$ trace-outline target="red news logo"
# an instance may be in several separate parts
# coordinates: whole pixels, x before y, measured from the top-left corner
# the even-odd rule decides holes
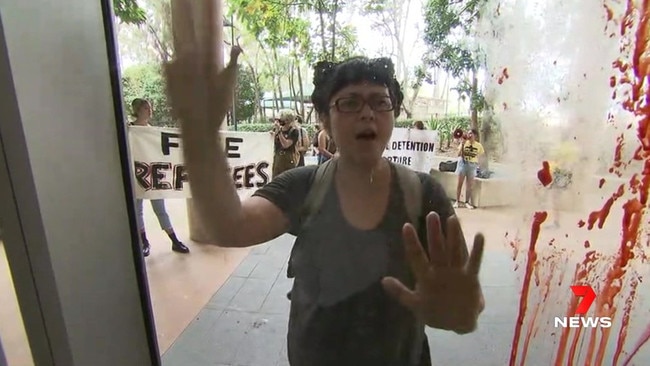
[[[587,317],[586,315],[597,296],[592,287],[587,285],[582,285],[578,286],[572,286],[570,287],[574,295],[581,298],[578,304],[575,312],[575,316],[569,317],[554,317],[554,324],[556,328],[578,328],[582,327],[587,328],[595,328],[599,327],[604,328],[610,328],[612,325],[612,319],[609,317]]]

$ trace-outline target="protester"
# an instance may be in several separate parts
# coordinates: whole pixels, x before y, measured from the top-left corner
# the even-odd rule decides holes
[[[322,128],[318,134],[318,163],[319,165],[324,163],[336,155],[337,147],[334,141],[330,136],[326,129]]]
[[[478,134],[477,130],[473,129],[467,133],[466,138],[462,139],[458,149],[458,156],[460,157],[456,171],[458,178],[456,197],[456,201],[454,204],[454,208],[460,207],[460,198],[464,181],[466,184],[465,206],[470,209],[474,209],[475,207],[472,203],[472,188],[474,180],[476,176],[480,157],[485,153],[483,146],[475,139]]]
[[[425,130],[425,126],[423,122],[424,121],[418,120],[413,123],[413,127],[418,130]]]
[[[300,139],[300,133],[295,124],[296,117],[293,111],[289,110],[282,110],[279,116],[276,120],[276,124],[272,132],[274,137],[274,156],[272,170],[272,174],[273,178],[290,169],[294,168],[299,165],[300,155],[297,145]]]
[[[484,245],[482,235],[477,235],[470,256],[458,220],[442,186],[429,176],[392,163],[382,157],[403,99],[401,88],[395,78],[393,63],[388,59],[353,58],[338,64],[323,62],[316,65],[312,101],[325,130],[333,137],[339,147],[338,156],[321,166],[307,166],[285,171],[249,198],[241,201],[233,185],[226,157],[218,138],[205,138],[219,133],[219,125],[231,103],[236,80],[238,48],[233,48],[229,65],[215,77],[208,78],[199,52],[188,46],[167,69],[169,90],[175,111],[180,114],[186,161],[189,172],[191,190],[201,221],[205,223],[212,242],[228,247],[249,247],[266,242],[285,233],[297,235],[290,261],[295,273],[287,338],[289,364],[293,366],[370,365],[431,365],[425,325],[464,334],[473,331],[484,305],[478,274]],[[323,193],[321,204],[304,217],[306,202],[314,202],[310,189]],[[417,207],[414,220],[410,219],[413,207]],[[183,108],[198,101],[194,108]]]
[[[163,199],[154,199],[150,201],[160,226],[168,235],[172,243],[171,249],[176,252],[183,253],[189,253],[190,249],[177,238],[168,214],[166,211],[165,204]],[[151,103],[145,99],[137,98],[133,100],[131,105],[133,114],[131,115],[136,119],[129,125],[136,126],[151,126],[150,121],[152,116],[153,110]],[[144,222],[143,203],[143,199],[136,199],[136,214],[137,226],[142,244],[143,255],[146,257],[150,255],[150,244],[147,237]]]

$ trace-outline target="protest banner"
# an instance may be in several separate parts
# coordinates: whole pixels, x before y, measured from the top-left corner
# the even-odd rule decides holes
[[[385,149],[383,156],[393,162],[411,167],[413,170],[428,173],[434,164],[435,150],[438,139],[438,132],[430,130],[421,130],[405,128],[394,128],[391,138]]]
[[[133,167],[135,196],[139,199],[182,199],[191,198],[187,174],[183,161],[183,154],[181,148],[180,130],[173,128],[164,128],[140,126],[128,126],[128,137]],[[273,140],[269,133],[221,131],[222,144],[226,153],[234,184],[241,198],[249,196],[256,190],[270,181],[273,155]]]

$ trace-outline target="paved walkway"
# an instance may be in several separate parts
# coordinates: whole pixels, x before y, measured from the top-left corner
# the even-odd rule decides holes
[[[294,237],[287,235],[253,249],[190,325],[163,356],[163,366],[202,366],[206,365],[229,366],[279,366],[288,365],[286,354],[286,339],[289,305],[286,295],[291,286],[291,280],[286,278],[286,264]],[[477,332],[464,336],[428,329],[435,365],[465,364],[470,365],[506,365],[512,334],[512,316],[516,311],[518,300],[512,268],[514,264],[504,251],[486,252],[482,271],[486,297],[491,304],[482,316],[480,328]],[[471,347],[473,352],[449,352],[449,349],[460,350]]]
[[[293,236],[285,235],[253,249],[171,347],[163,356],[163,366],[287,366],[286,339],[289,305],[286,295],[292,281],[286,278],[286,264],[293,240]],[[487,237],[494,238],[485,252],[481,273],[481,280],[486,300],[486,308],[480,319],[479,328],[473,333],[461,336],[450,332],[427,329],[434,366],[447,365],[499,366],[508,365],[515,321],[518,311],[521,271],[516,271],[511,255],[497,240],[503,230],[503,219],[495,212],[476,210],[470,214],[463,212],[468,226],[484,232]],[[544,366],[552,364],[559,339],[559,332],[540,331],[529,347],[526,366]],[[567,282],[567,298],[547,302],[548,312],[538,315],[537,324],[553,324],[553,316],[563,316],[570,293]],[[634,330],[630,331],[625,349],[629,349],[637,340],[648,319],[637,315]],[[631,365],[650,365],[650,347],[646,347],[635,359]],[[605,359],[610,365],[618,331],[616,326],[609,341]],[[645,298],[650,299],[649,287],[645,283],[638,288]],[[538,300],[531,298],[528,314],[532,312]],[[533,285],[531,293],[541,292]],[[578,359],[575,364],[584,364],[584,360]],[[578,349],[588,347],[585,341]]]

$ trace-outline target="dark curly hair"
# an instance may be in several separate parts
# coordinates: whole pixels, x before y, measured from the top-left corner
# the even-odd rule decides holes
[[[318,114],[329,115],[330,100],[333,95],[348,85],[355,84],[362,82],[368,82],[387,87],[394,107],[394,116],[397,117],[400,113],[401,108],[404,97],[401,87],[395,76],[395,68],[391,59],[387,58],[383,58],[369,59],[365,57],[354,57],[339,63],[334,63],[326,61],[318,62],[314,67],[314,75],[313,79],[314,89],[311,98],[314,108]]]

